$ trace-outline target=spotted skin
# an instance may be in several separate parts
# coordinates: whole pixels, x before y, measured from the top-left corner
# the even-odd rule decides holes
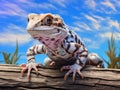
[[[28,63],[25,67],[25,65],[21,65],[24,66],[21,72],[23,77],[24,72],[27,70],[28,70],[28,74],[27,76],[29,80],[30,76],[30,72],[32,68],[38,73],[38,69],[36,67],[42,64],[36,64],[35,61],[35,55],[40,54],[45,54],[48,56],[45,60],[45,64],[46,66],[50,66],[52,65],[60,67],[62,72],[65,69],[69,69],[69,70],[65,75],[64,79],[66,80],[70,73],[73,73],[73,81],[75,81],[75,76],[77,72],[83,79],[83,76],[81,72],[80,72],[83,67],[87,64],[91,64],[87,62],[89,61],[96,66],[100,63],[94,63],[94,60],[91,60],[91,55],[88,55],[88,51],[85,46],[83,42],[79,36],[74,32],[73,31],[68,29],[61,17],[58,15],[48,13],[46,14],[30,14],[28,17],[28,23],[27,30],[30,35],[35,39],[41,42],[43,44],[35,45],[33,46],[28,49],[27,54],[27,59]],[[102,59],[98,60],[97,61],[95,56],[95,61],[99,62]]]

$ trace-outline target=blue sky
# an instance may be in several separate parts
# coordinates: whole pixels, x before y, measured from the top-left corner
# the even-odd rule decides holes
[[[19,64],[24,63],[26,63],[26,53],[27,49],[31,46],[40,43],[30,37],[26,30],[27,22],[27,17],[29,13],[39,13],[37,14],[44,13],[49,13],[58,14],[62,17],[69,28],[79,34],[79,35],[86,45],[86,46],[89,51],[89,52],[93,52],[98,53],[102,58],[103,56],[106,60],[107,58],[106,54],[105,56],[105,51],[107,51],[107,42],[108,40],[111,36],[113,34],[115,38],[117,43],[116,45],[119,46],[120,42],[120,0],[0,0],[0,30],[0,52],[4,51],[12,53],[14,51],[16,40],[17,39],[19,43],[19,54],[22,54],[22,56],[19,62],[18,61]],[[45,57],[45,55],[38,55],[36,56],[37,62],[42,62]],[[0,56],[0,60],[4,60],[1,54]]]

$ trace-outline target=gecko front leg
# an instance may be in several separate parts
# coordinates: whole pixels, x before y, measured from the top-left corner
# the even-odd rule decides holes
[[[40,54],[45,53],[45,50],[43,45],[34,45],[36,46],[32,46],[32,47],[28,49],[27,54],[27,59],[28,63],[27,64],[23,64],[20,66],[22,70],[21,69],[21,74],[22,78],[23,76],[26,70],[27,71],[28,69],[27,78],[29,81],[30,79],[30,74],[32,69],[34,69],[37,75],[38,73],[38,71],[37,66],[41,66],[43,64],[36,64],[35,61],[35,57],[33,57],[37,54]]]
[[[75,50],[73,50],[77,52],[74,52],[74,54],[76,57],[76,63],[72,65],[64,66],[61,68],[61,72],[62,71],[65,69],[69,69],[69,71],[65,74],[64,79],[66,80],[69,75],[69,74],[73,73],[73,83],[75,80],[75,76],[77,72],[80,76],[82,79],[84,77],[82,73],[81,74],[81,69],[84,67],[87,60],[88,52],[86,48],[85,48],[83,44],[79,45],[81,44],[75,44],[77,43],[74,44],[73,42],[71,46],[73,47],[73,44],[75,46]],[[72,50],[71,49],[71,51],[72,51]]]
[[[20,67],[22,69],[21,72],[21,77],[23,77],[26,70],[28,70],[27,77],[28,80],[30,80],[30,73],[32,69],[34,69],[37,75],[38,73],[38,71],[37,66],[41,66],[41,64],[31,63],[27,64],[21,64]]]

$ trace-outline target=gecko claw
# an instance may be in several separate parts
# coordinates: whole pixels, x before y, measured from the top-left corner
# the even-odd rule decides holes
[[[38,76],[38,72],[39,73],[37,68],[36,67],[35,65],[33,68]]]
[[[83,80],[84,76],[80,71],[77,71],[79,75]]]
[[[81,66],[77,64],[72,64],[74,65],[69,66],[71,65],[65,66],[64,66],[59,70],[62,71],[66,69],[70,69],[69,70],[66,74],[65,73],[64,80],[67,80],[68,77],[72,72],[73,74],[72,80],[74,83],[75,79],[76,73],[78,73],[82,79],[84,78],[82,73],[79,71],[83,68]]]
[[[22,64],[20,65],[20,69],[22,69],[21,72],[21,76],[23,77],[25,72],[28,70],[27,77],[28,80],[30,80],[31,69],[32,70],[33,68],[38,76],[39,73],[37,67],[38,66],[42,66],[40,64],[30,63],[29,64],[25,65],[27,64]]]
[[[67,70],[65,69],[70,69],[70,65],[66,66],[64,66],[60,68],[60,71]]]
[[[21,71],[21,77],[25,76],[24,75],[24,72],[27,70],[24,69],[22,70]]]
[[[69,76],[65,75],[64,78],[64,80],[67,80],[67,77]]]
[[[26,64],[21,64],[20,67],[21,70],[22,68],[21,73],[21,77],[23,77],[25,72],[26,71],[28,67],[27,68]]]
[[[53,66],[55,65],[55,62],[53,61],[48,65]]]
[[[26,64],[21,64],[20,67],[20,69],[24,69],[22,68],[26,67]]]
[[[28,74],[27,76],[28,82],[30,79],[30,74]]]

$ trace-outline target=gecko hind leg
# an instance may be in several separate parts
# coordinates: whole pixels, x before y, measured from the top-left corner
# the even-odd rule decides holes
[[[48,57],[46,59],[45,57],[44,64],[46,67],[51,67],[55,66],[55,62]]]

